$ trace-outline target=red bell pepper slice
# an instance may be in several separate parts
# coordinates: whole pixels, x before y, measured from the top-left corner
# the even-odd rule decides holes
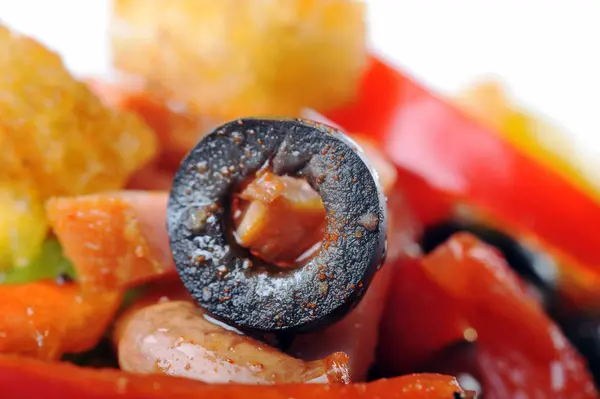
[[[373,137],[396,165],[423,178],[434,187],[476,206],[507,227],[531,234],[544,243],[565,263],[579,265],[593,272],[596,276],[600,274],[600,234],[588,234],[588,227],[600,224],[600,205],[563,178],[512,146],[497,134],[471,120],[448,102],[436,96],[402,72],[374,57],[361,85],[357,100],[346,108],[331,112],[326,116],[351,132],[361,132]]]
[[[548,317],[534,297],[530,295],[521,281],[495,249],[466,233],[456,235],[425,257],[397,268],[393,283],[396,289],[392,291],[383,320],[380,343],[380,358],[390,374],[416,368],[424,364],[426,359],[451,344],[469,339],[474,341],[477,348],[476,361],[483,380],[483,393],[486,398],[547,397],[582,398],[597,398],[598,394],[582,360],[556,326]],[[464,336],[468,327],[471,337]]]
[[[450,399],[463,392],[453,377],[434,374],[411,375],[365,384],[337,385],[305,384],[297,384],[270,386],[227,384],[229,385],[213,385],[191,380],[158,375],[135,375],[112,369],[102,370],[78,367],[67,363],[49,363],[20,357],[0,357],[0,383],[2,398],[37,398],[52,399],[75,398],[100,399],[151,399],[155,398],[186,399],[198,398],[225,399],[334,399],[338,398],[357,399],[393,398],[404,399]]]

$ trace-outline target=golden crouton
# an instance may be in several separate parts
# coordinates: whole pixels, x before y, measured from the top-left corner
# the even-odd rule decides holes
[[[302,107],[324,110],[339,106],[353,98],[360,75],[366,63],[365,28],[365,5],[357,0],[170,0],[114,0],[113,5],[112,35],[113,59],[116,67],[126,73],[143,77],[154,92],[165,98],[175,99],[212,117],[227,119],[247,115],[297,115]]]
[[[0,158],[2,162],[0,177],[0,266],[23,265],[35,255],[46,233],[46,223],[42,209],[44,200],[53,195],[73,195],[117,189],[123,186],[131,174],[150,160],[156,152],[157,143],[153,132],[136,116],[116,111],[104,106],[85,85],[75,80],[65,68],[59,57],[34,40],[17,34],[0,25],[0,130]]]

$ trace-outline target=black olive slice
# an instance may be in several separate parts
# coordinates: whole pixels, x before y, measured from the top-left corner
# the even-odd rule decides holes
[[[363,296],[374,274],[384,261],[386,238],[386,214],[385,199],[376,176],[354,144],[340,132],[330,127],[310,121],[297,119],[279,120],[242,119],[225,124],[206,136],[184,159],[175,177],[167,209],[167,226],[174,260],[181,280],[200,306],[224,322],[250,332],[306,332],[334,322],[344,316]],[[230,199],[239,187],[267,163],[276,174],[287,174],[304,178],[321,196],[327,216],[326,233],[319,252],[303,266],[292,270],[280,269],[263,261],[238,245],[233,237],[229,215]]]
[[[597,388],[600,389],[600,316],[577,316],[562,322],[561,326],[565,335],[582,356],[586,359],[588,369],[593,377]]]
[[[428,253],[432,251],[438,246],[446,241],[453,235],[459,232],[468,232],[476,236],[483,241],[499,250],[511,268],[536,290],[540,297],[541,302],[549,309],[553,308],[558,275],[557,266],[548,255],[533,250],[517,241],[505,233],[485,226],[454,221],[448,221],[426,228],[421,237],[421,245],[424,252]]]

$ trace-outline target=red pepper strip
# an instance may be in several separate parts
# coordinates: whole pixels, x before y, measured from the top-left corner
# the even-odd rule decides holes
[[[433,282],[429,279],[422,267],[420,259],[408,259],[399,262],[398,267],[394,267],[395,273],[392,282],[392,289],[388,298],[380,330],[379,344],[377,356],[378,366],[385,375],[400,375],[414,371],[416,366],[426,363],[427,359],[437,350],[464,340],[465,333],[471,325],[461,314],[462,309],[455,303],[449,304],[452,299]]]
[[[388,398],[411,399],[452,399],[455,392],[462,392],[455,379],[448,376],[432,374],[411,375],[365,384],[337,385],[302,384],[271,386],[247,385],[212,385],[190,380],[158,375],[136,375],[110,369],[103,370],[82,368],[65,363],[47,363],[30,359],[15,357],[0,357],[0,385],[3,398],[35,398],[54,399],[75,398],[98,399],[151,399],[155,398],[186,399],[198,398],[223,399],[313,399],[358,398],[363,399]]]
[[[89,350],[96,345],[110,324],[121,303],[122,295],[117,292],[107,292],[96,294],[82,294],[77,284],[59,284],[53,281],[39,281],[33,283],[17,285],[0,285],[0,353],[20,354],[46,359],[58,359],[63,353],[74,353]]]
[[[388,367],[394,367],[394,356],[401,358],[406,350],[415,359],[421,360],[437,352],[453,340],[460,341],[459,326],[464,325],[472,328],[469,338],[477,343],[476,361],[482,375],[483,391],[486,399],[524,397],[598,398],[593,383],[582,360],[556,326],[548,317],[535,299],[529,294],[521,281],[495,249],[485,244],[467,233],[456,235],[433,252],[407,268],[398,268],[393,284],[398,288],[388,304],[382,329],[381,353]],[[417,283],[403,281],[419,273],[421,280]],[[403,365],[418,368],[419,364]],[[414,287],[420,287],[417,294]]]
[[[600,235],[588,233],[587,226],[600,225],[600,205],[578,190],[571,183],[512,146],[494,132],[475,123],[447,102],[432,94],[409,77],[378,59],[372,58],[370,67],[361,85],[358,100],[347,108],[329,113],[328,117],[349,131],[361,132],[372,136],[395,164],[422,177],[435,187],[482,208],[497,220],[521,231],[532,233],[549,246],[565,261],[571,257],[583,266],[600,275]]]

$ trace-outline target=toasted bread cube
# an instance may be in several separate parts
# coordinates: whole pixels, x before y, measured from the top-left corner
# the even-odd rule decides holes
[[[76,195],[121,188],[135,171],[152,159],[157,151],[157,141],[153,132],[136,116],[111,109],[102,104],[83,83],[76,81],[65,68],[59,56],[32,39],[19,35],[0,25],[0,127],[0,156],[2,160],[2,172],[0,176],[0,227],[9,224],[8,228],[0,229],[0,266],[25,265],[36,253],[45,235],[46,223],[43,212],[43,202],[53,195]]]
[[[297,115],[303,106],[323,110],[338,106],[352,99],[360,76],[366,63],[365,34],[365,6],[361,1],[351,0],[173,0],[168,2],[159,0],[114,0],[113,5],[112,38],[114,64],[119,70],[145,78],[152,90],[167,98],[175,99],[208,115],[225,119],[249,115]]]

